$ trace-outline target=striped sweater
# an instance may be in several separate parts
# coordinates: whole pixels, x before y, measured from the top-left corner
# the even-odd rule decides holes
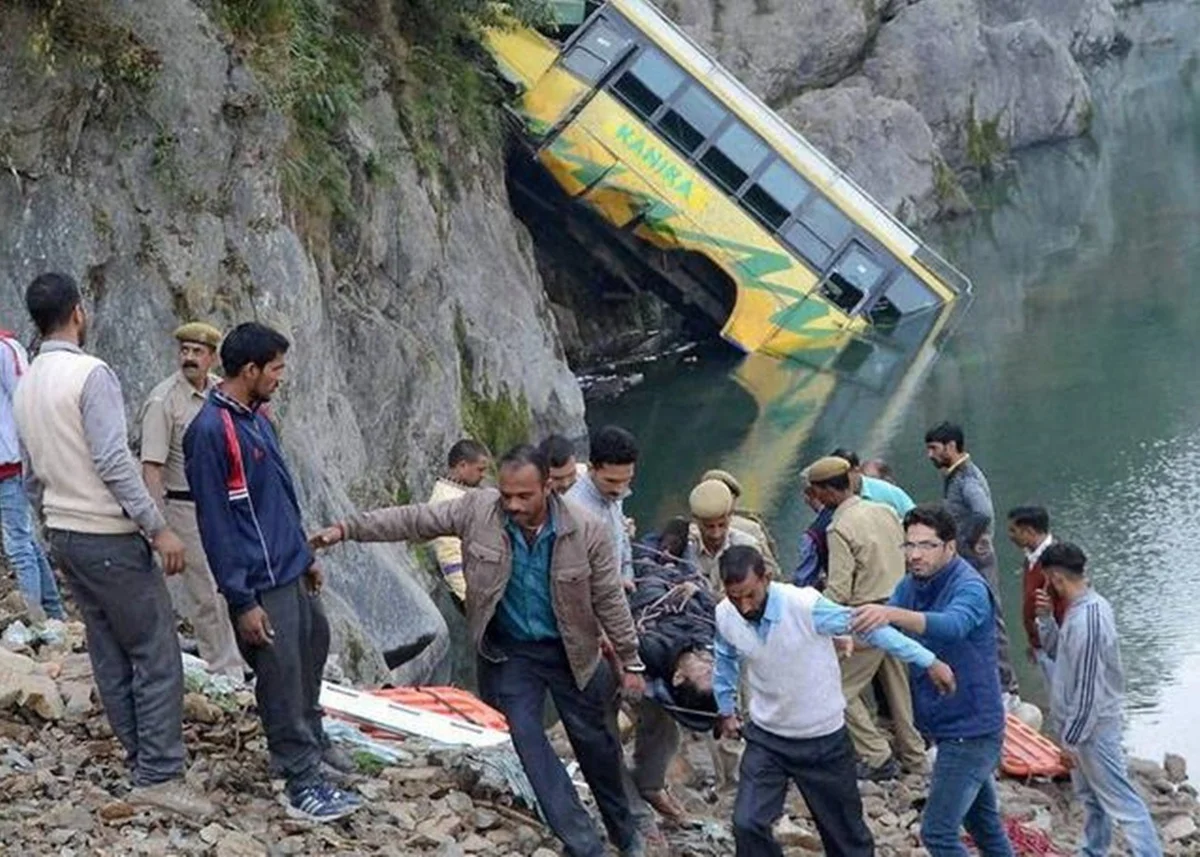
[[[1070,603],[1060,627],[1052,617],[1038,617],[1038,627],[1044,651],[1054,660],[1051,692],[1051,721],[1065,747],[1073,747],[1110,728],[1120,728],[1123,708],[1124,680],[1114,615],[1110,603],[1091,588]]]

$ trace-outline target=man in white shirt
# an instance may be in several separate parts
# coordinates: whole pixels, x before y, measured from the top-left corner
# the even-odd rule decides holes
[[[760,553],[752,547],[737,546],[726,550],[719,563],[726,599],[718,605],[714,686],[723,737],[745,736],[745,744],[733,821],[737,857],[781,857],[783,852],[772,836],[772,826],[781,813],[789,779],[796,783],[817,824],[826,853],[849,857],[871,857],[874,853],[873,839],[863,820],[854,749],[845,725],[841,677],[832,636],[848,634],[852,611],[828,600],[814,589],[771,582]],[[945,693],[954,691],[953,671],[925,648],[894,629],[883,627],[864,636],[864,642],[927,670],[932,682]],[[749,720],[744,729],[735,709],[740,672],[744,667],[750,690]]]

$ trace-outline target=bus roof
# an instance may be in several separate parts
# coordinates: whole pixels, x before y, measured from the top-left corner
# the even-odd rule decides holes
[[[967,293],[971,290],[970,281],[861,188],[854,180],[783,120],[755,94],[722,66],[702,47],[648,0],[609,0],[608,4],[639,25],[646,34],[667,45],[689,66],[689,72],[722,98],[730,108],[771,141],[777,150],[794,160],[796,165],[877,230],[886,241],[930,270],[956,292]]]

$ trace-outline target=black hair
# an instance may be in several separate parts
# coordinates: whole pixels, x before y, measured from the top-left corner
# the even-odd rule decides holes
[[[589,460],[592,467],[601,467],[607,465],[623,465],[636,463],[639,453],[636,440],[630,432],[618,426],[609,425],[601,428],[590,436]]]
[[[721,556],[719,560],[719,570],[721,579],[724,584],[736,584],[745,581],[752,572],[761,578],[766,572],[765,562],[762,555],[755,547],[747,545],[736,545],[728,548]]]
[[[815,487],[825,487],[840,491],[849,491],[851,484],[849,473],[842,473],[823,480],[814,480],[810,478],[811,484]]]
[[[1041,556],[1040,561],[1043,569],[1061,571],[1073,577],[1083,577],[1086,573],[1087,557],[1081,548],[1071,542],[1054,542],[1045,549]]]
[[[66,274],[50,272],[40,275],[33,280],[27,288],[25,296],[26,308],[40,335],[44,337],[64,327],[69,321],[72,314],[82,301],[82,293],[73,278]]]
[[[538,448],[530,444],[520,444],[508,450],[499,461],[497,470],[502,471],[507,468],[518,468],[530,465],[535,466],[543,482],[548,478],[548,466],[546,458]]]
[[[1048,533],[1050,528],[1050,521],[1048,512],[1044,507],[1032,505],[1023,505],[1010,509],[1007,517],[1010,522],[1019,526],[1025,526],[1043,534]]]
[[[669,520],[660,533],[658,544],[658,550],[663,553],[681,560],[686,550],[689,537],[690,522],[685,518],[677,516]]]
[[[555,468],[564,466],[572,458],[577,454],[574,445],[566,436],[558,434],[552,434],[543,439],[538,447],[546,459],[549,466]]]
[[[846,460],[850,464],[852,468],[858,468],[860,465],[860,460],[857,454],[850,450],[843,448],[837,448],[829,455]]]
[[[959,452],[966,451],[965,435],[961,426],[947,421],[943,421],[928,430],[925,436],[925,444],[936,443],[946,444],[954,442]]]
[[[449,468],[455,468],[458,464],[466,462],[473,463],[489,456],[490,454],[486,446],[480,442],[469,438],[463,438],[453,444],[448,453],[447,460]]]
[[[257,322],[246,322],[238,325],[224,337],[220,350],[220,357],[226,378],[236,378],[246,366],[264,367],[290,349],[290,342],[283,334],[272,328]]]
[[[702,691],[689,682],[685,681],[671,688],[671,695],[678,707],[694,711],[717,713],[717,704],[714,691]]]
[[[915,525],[922,525],[933,529],[940,540],[946,542],[954,540],[957,534],[957,526],[953,516],[943,503],[927,503],[915,507],[907,512],[904,517],[903,524],[905,529]]]

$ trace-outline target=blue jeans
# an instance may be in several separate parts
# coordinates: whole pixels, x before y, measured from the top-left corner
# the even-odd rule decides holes
[[[1163,851],[1147,806],[1129,780],[1124,753],[1121,744],[1120,724],[1100,728],[1096,735],[1074,748],[1078,762],[1071,774],[1074,791],[1085,809],[1084,840],[1079,853],[1083,857],[1105,857],[1109,852],[1114,821],[1121,826],[1133,857],[1161,857]]]
[[[0,480],[0,526],[5,554],[14,570],[18,585],[31,610],[39,606],[49,618],[64,619],[65,614],[55,578],[45,552],[34,536],[30,506],[24,490],[22,477],[18,475]]]
[[[1001,820],[993,773],[1000,762],[1004,733],[979,738],[942,740],[937,742],[937,750],[928,797],[922,817],[921,840],[932,857],[969,857],[969,852],[960,838],[960,831],[964,826],[974,840],[981,857],[1013,857],[1014,853]]]

